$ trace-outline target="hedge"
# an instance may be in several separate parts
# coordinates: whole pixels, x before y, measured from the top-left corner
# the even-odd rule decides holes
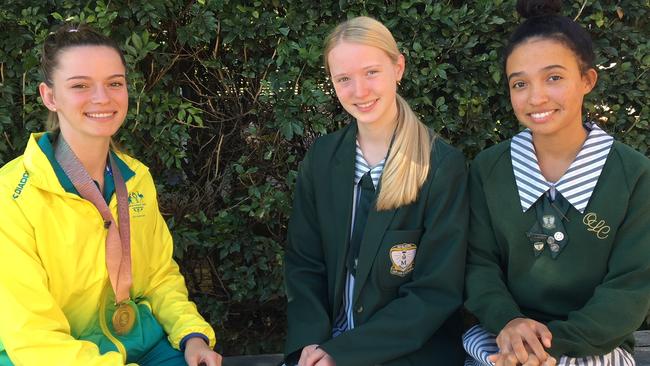
[[[86,22],[121,42],[128,62],[130,112],[117,140],[125,149],[149,165],[157,182],[161,208],[174,236],[176,254],[192,296],[219,334],[219,349],[226,354],[280,352],[285,330],[285,303],[282,274],[283,249],[297,165],[314,138],[343,126],[349,118],[338,104],[322,66],[321,51],[323,37],[340,21],[359,15],[375,16],[391,29],[407,60],[407,71],[399,90],[425,122],[472,159],[478,151],[513,135],[519,128],[511,110],[499,54],[509,33],[519,22],[512,1],[491,0],[457,1],[322,0],[317,2],[266,0],[159,0],[137,1],[5,0],[0,15],[0,165],[21,154],[30,132],[42,130],[46,111],[38,99],[40,45],[47,34],[65,21]],[[647,155],[648,147],[650,56],[650,5],[647,0],[593,1],[565,1],[565,12],[588,28],[597,46],[599,82],[585,103],[592,119],[599,120],[606,130]]]

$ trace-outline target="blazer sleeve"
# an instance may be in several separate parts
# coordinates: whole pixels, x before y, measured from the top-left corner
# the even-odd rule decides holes
[[[547,324],[553,336],[550,353],[555,356],[564,355],[578,357],[602,353],[603,349],[612,350],[622,344],[624,340],[641,325],[647,315],[650,304],[650,262],[647,257],[650,252],[650,201],[647,197],[650,193],[650,169],[646,169],[634,182],[627,182],[631,195],[627,203],[628,207],[625,218],[618,230],[608,263],[608,272],[600,285],[596,287],[592,297],[583,307],[569,313],[567,319],[552,321]]]
[[[510,320],[524,316],[508,289],[505,282],[505,275],[502,269],[503,262],[492,225],[483,187],[483,178],[480,171],[488,168],[483,166],[479,156],[474,162],[470,170],[469,186],[470,198],[470,218],[465,290],[466,294],[465,307],[480,320],[483,328],[497,335]]]
[[[417,200],[426,200],[422,221],[423,231],[411,280],[399,288],[397,297],[375,313],[368,321],[320,345],[335,359],[338,366],[387,364],[404,364],[402,358],[420,349],[445,322],[462,304],[468,209],[466,194],[467,177],[464,156],[455,149],[437,160],[432,159],[432,168],[429,179]]]
[[[150,277],[148,287],[145,296],[150,300],[153,313],[167,334],[170,342],[174,348],[179,349],[181,342],[185,336],[194,333],[205,335],[211,348],[215,346],[216,340],[214,331],[198,312],[196,305],[188,299],[188,292],[182,275],[177,264],[173,259],[173,244],[172,237],[164,220],[159,210],[157,197],[154,201],[155,224],[149,238],[153,244],[150,262],[146,264],[149,268]],[[155,187],[151,176],[147,172],[147,186],[150,187],[152,197],[156,197]]]
[[[288,239],[284,261],[285,282],[287,299],[287,314],[288,330],[285,349],[287,355],[294,353],[307,345],[318,344],[331,337],[331,322],[328,310],[327,276],[316,209],[314,187],[311,172],[312,148],[307,154],[300,166],[294,194],[293,208],[288,229]]]
[[[75,339],[70,333],[70,325],[64,313],[48,290],[48,275],[42,265],[36,246],[33,228],[17,204],[6,191],[2,190],[0,202],[0,287],[0,350],[5,349],[12,362],[17,365],[50,365],[55,359],[57,364],[76,366],[123,366],[124,362],[120,353],[111,351],[101,355],[95,343]]]

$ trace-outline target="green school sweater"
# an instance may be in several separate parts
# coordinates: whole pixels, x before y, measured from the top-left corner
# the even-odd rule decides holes
[[[553,336],[550,354],[556,357],[563,355],[574,357],[605,354],[618,346],[632,352],[634,345],[633,332],[641,325],[648,311],[650,302],[650,160],[622,143],[614,142],[592,196],[583,214],[570,206],[564,223],[569,242],[556,259],[552,258],[547,248],[536,258],[533,247],[526,235],[536,221],[535,206],[522,213],[511,161],[509,140],[486,150],[477,156],[471,167],[469,183],[471,211],[466,286],[466,308],[478,318],[485,329],[496,334],[511,320],[518,317],[527,317],[546,324]]]

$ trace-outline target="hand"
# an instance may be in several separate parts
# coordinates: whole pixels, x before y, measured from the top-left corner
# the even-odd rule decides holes
[[[496,339],[500,353],[507,354],[513,353],[516,357],[519,363],[525,364],[528,359],[529,354],[535,354],[539,362],[544,362],[549,356],[544,348],[551,348],[552,335],[548,328],[543,324],[534,320],[525,318],[515,318],[506,324],[499,334]]]
[[[324,351],[319,345],[313,344],[304,347],[301,353],[300,360],[299,358],[298,366],[337,366],[332,357]]]
[[[207,366],[222,366],[222,356],[210,349],[208,345],[201,337],[193,337],[186,341],[185,346],[185,353],[184,351],[185,360],[189,366],[198,366],[203,363]]]
[[[498,353],[500,354],[495,354],[488,357],[489,361],[493,362],[496,366],[514,366],[519,365],[516,355],[513,353],[504,354],[506,353]],[[550,356],[543,362],[540,361],[535,354],[529,353],[527,362],[522,365],[525,366],[556,366],[556,359]]]

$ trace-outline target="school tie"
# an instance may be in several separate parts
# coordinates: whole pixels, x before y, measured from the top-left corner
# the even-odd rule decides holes
[[[347,264],[348,270],[352,275],[356,275],[357,263],[361,244],[369,211],[375,198],[375,188],[369,171],[365,174],[364,174],[358,184],[360,188],[358,191],[357,204],[355,210],[353,232],[351,237],[347,260]]]

